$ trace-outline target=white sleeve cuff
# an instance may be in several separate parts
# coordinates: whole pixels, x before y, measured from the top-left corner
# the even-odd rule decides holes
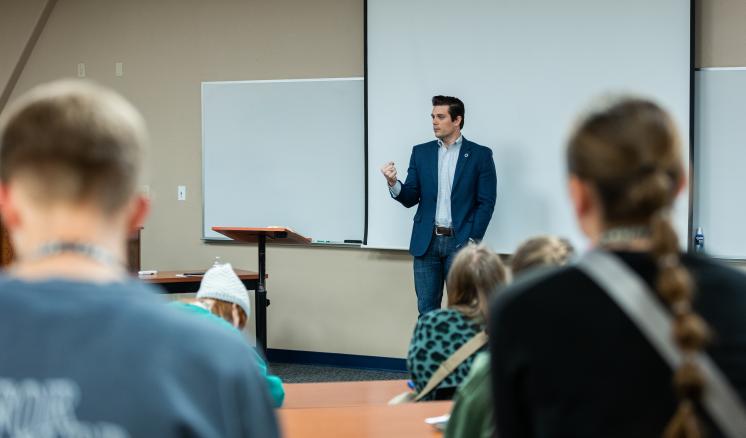
[[[399,181],[397,181],[393,187],[389,187],[390,194],[395,198],[398,197],[401,191],[401,182]]]

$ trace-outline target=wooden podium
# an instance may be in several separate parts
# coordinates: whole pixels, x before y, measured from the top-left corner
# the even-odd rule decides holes
[[[249,227],[215,227],[211,229],[236,241],[251,243],[258,243],[258,285],[256,291],[255,309],[256,319],[256,335],[257,341],[266,356],[267,341],[266,318],[266,308],[269,304],[265,285],[266,271],[266,242],[277,243],[310,244],[311,239],[300,235],[287,228],[279,227],[254,228]]]

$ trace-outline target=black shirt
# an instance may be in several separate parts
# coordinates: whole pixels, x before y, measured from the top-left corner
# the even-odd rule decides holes
[[[678,403],[672,384],[672,370],[636,326],[596,283],[575,267],[531,273],[499,293],[491,309],[490,339],[492,358],[492,380],[498,436],[505,437],[659,437],[673,415]],[[683,255],[683,263],[692,275],[696,286],[694,308],[709,323],[716,336],[707,351],[742,398],[746,401],[746,275],[708,259]],[[652,257],[639,253],[616,253],[653,288],[657,272]],[[720,436],[714,429],[709,436]]]

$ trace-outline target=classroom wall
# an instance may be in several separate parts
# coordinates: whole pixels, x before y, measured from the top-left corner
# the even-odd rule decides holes
[[[209,266],[216,255],[243,269],[256,269],[256,247],[201,242],[201,148],[200,81],[359,76],[363,75],[363,0],[284,0],[262,1],[136,0],[125,2],[110,0],[59,0],[15,89],[14,96],[36,84],[63,76],[75,76],[78,62],[86,63],[88,77],[119,90],[139,107],[149,123],[152,140],[149,191],[153,199],[153,212],[142,234],[143,269],[195,269]],[[268,312],[269,348],[273,348],[396,357],[404,357],[416,315],[410,256],[403,252],[332,248],[268,248],[269,296],[272,302]],[[746,16],[746,6],[739,0],[711,0],[697,5],[702,17],[697,66],[746,65],[746,31],[739,25]],[[18,44],[29,33],[44,2],[40,1],[0,0],[0,81],[7,77],[7,60],[17,58]],[[187,185],[187,201],[176,201],[176,186]],[[114,62],[124,62],[124,77],[114,77]],[[246,163],[248,173],[255,163]]]
[[[697,48],[695,58],[696,67],[721,67],[746,66],[746,29],[743,24],[746,20],[746,3],[742,0],[695,0],[695,6],[697,17],[696,42]]]
[[[5,89],[26,45],[45,4],[45,0],[0,0],[0,96]]]

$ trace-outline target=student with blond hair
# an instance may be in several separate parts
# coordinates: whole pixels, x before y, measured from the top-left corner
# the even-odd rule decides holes
[[[144,221],[149,203],[136,189],[141,182],[146,140],[143,119],[130,103],[113,91],[87,82],[61,81],[42,85],[23,95],[4,112],[0,125],[0,214],[11,239],[17,258],[0,279],[0,436],[111,437],[277,437],[279,433],[269,395],[254,365],[250,347],[238,336],[164,307],[156,290],[131,277],[124,265],[127,236]]]
[[[465,354],[463,358],[456,363],[452,370],[450,366],[444,377],[435,384],[432,377],[438,375],[440,366],[453,356],[461,347],[470,342],[474,343],[476,352],[486,349],[486,337],[484,333],[488,304],[497,287],[506,282],[506,271],[498,255],[483,244],[469,244],[457,253],[447,279],[448,295],[448,308],[430,311],[419,318],[415,327],[408,352],[407,363],[417,393],[422,400],[451,399],[456,388],[467,375],[474,359],[474,353]]]
[[[669,217],[675,198],[687,182],[679,139],[672,119],[658,104],[642,98],[624,97],[606,102],[583,118],[570,137],[567,152],[570,193],[577,221],[595,249],[570,266],[517,281],[499,295],[491,309],[490,334],[492,361],[492,385],[498,437],[688,437],[746,436],[744,403],[746,393],[746,275],[709,259],[682,253]]]

